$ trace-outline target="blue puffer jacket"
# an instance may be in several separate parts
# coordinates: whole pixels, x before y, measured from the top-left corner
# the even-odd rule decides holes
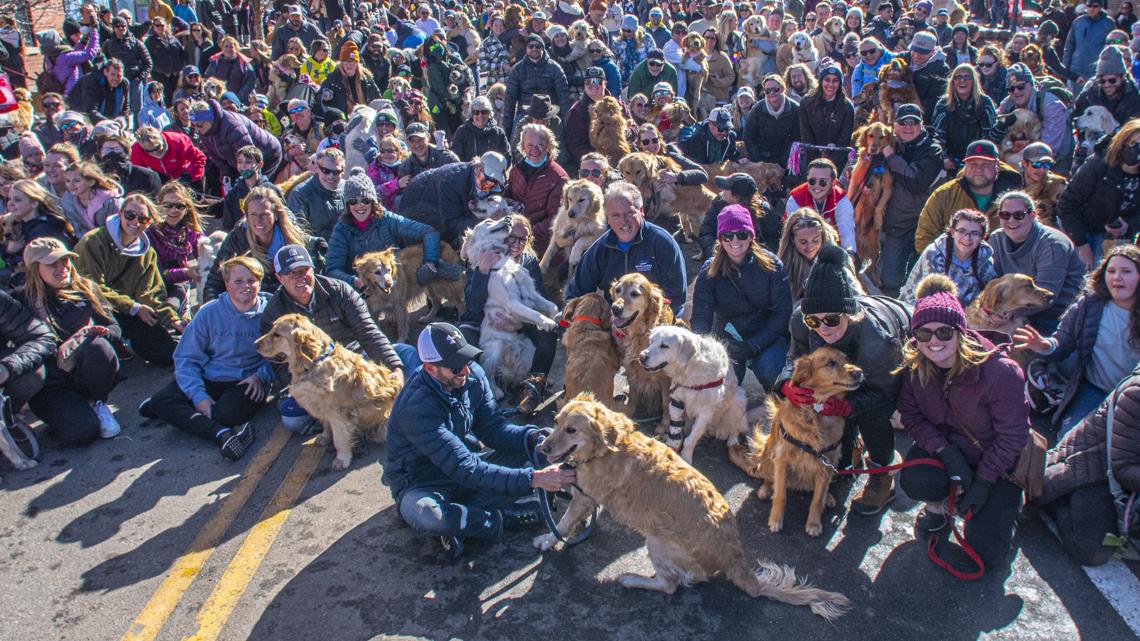
[[[586,250],[569,284],[565,296],[567,301],[597,290],[603,290],[607,298],[610,285],[624,275],[635,271],[643,274],[651,281],[662,288],[675,315],[679,317],[683,314],[687,279],[684,259],[676,240],[662,228],[646,220],[637,237],[625,251],[618,247],[618,239],[612,230],[608,230]]]
[[[884,51],[876,63],[869,65],[864,62],[859,62],[852,71],[852,99],[858,96],[864,85],[878,82],[878,74],[882,67],[890,63],[894,56],[890,52]]]
[[[754,256],[749,255],[736,271],[728,276],[710,275],[711,257],[702,267],[695,282],[691,323],[693,331],[699,334],[712,334],[722,339],[731,338],[725,326],[730,323],[753,354],[759,354],[779,339],[786,339],[793,305],[787,274],[781,261],[767,250],[762,250],[775,264],[774,272],[764,269]]]
[[[1115,27],[1113,20],[1103,13],[1094,19],[1086,15],[1080,16],[1073,21],[1065,42],[1063,57],[1063,63],[1076,74],[1088,78],[1093,78],[1100,51],[1104,48],[1107,36]]]
[[[327,258],[327,274],[350,284],[354,281],[353,264],[357,257],[370,251],[382,251],[394,246],[401,248],[422,241],[424,245],[424,262],[437,263],[440,255],[439,232],[428,225],[407,219],[391,212],[387,212],[380,216],[373,216],[364,230],[360,229],[343,215],[332,231]]]
[[[464,442],[472,434],[496,452],[525,453],[528,434],[536,428],[510,424],[496,410],[493,394],[485,373],[476,363],[472,363],[466,386],[454,393],[448,393],[421,368],[409,377],[396,400],[389,421],[382,480],[397,500],[405,489],[422,485],[454,483],[470,490],[513,496],[529,493],[534,470],[510,468],[484,462]]]

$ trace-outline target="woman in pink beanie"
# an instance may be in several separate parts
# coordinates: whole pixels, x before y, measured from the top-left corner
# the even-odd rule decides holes
[[[1024,392],[1024,379],[1020,366],[1007,356],[1011,338],[999,332],[980,332],[968,329],[955,284],[943,274],[935,274],[925,277],[916,290],[917,302],[911,321],[912,337],[903,348],[903,383],[897,407],[905,430],[915,442],[905,459],[936,457],[945,464],[945,469],[922,465],[901,470],[899,484],[908,497],[927,503],[916,522],[917,529],[932,534],[947,526],[946,510],[950,481],[955,480],[962,493],[955,502],[958,515],[973,513],[963,532],[967,543],[977,551],[988,570],[1007,571],[1012,560],[1010,553],[1015,521],[1022,502],[1022,490],[1007,479],[1030,435],[1029,407]]]

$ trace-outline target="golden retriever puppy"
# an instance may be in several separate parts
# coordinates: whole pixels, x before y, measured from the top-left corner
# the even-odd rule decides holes
[[[669,377],[671,386],[669,409],[670,424],[665,445],[679,451],[684,461],[692,463],[695,447],[710,429],[714,437],[726,440],[730,446],[737,444],[748,429],[746,416],[747,402],[743,389],[739,386],[725,347],[714,338],[697,334],[683,327],[659,326],[651,329],[649,346],[638,356],[642,365],[649,372],[661,371]],[[693,421],[687,436],[684,431],[686,416]]]
[[[589,135],[590,144],[593,149],[607,157],[611,165],[616,165],[622,157],[630,152],[631,148],[626,136],[626,132],[629,126],[622,105],[616,98],[608,95],[590,106],[591,120]]]
[[[320,441],[326,445],[331,441],[337,451],[332,467],[335,471],[347,469],[352,461],[354,440],[368,438],[377,443],[384,443],[389,415],[396,396],[401,388],[400,377],[380,364],[372,362],[334,342],[330,337],[307,318],[298,314],[287,314],[277,319],[268,333],[254,341],[258,353],[272,362],[287,363],[291,377],[290,394],[310,415],[325,426]]]
[[[971,329],[1000,331],[1012,335],[1015,329],[1025,324],[1025,317],[1048,307],[1055,293],[1037,286],[1033,278],[1026,275],[1014,273],[1004,275],[990,281],[966,310],[967,324]]]
[[[571,398],[583,392],[589,392],[608,407],[614,408],[614,377],[620,365],[620,358],[611,331],[611,317],[609,305],[601,293],[592,292],[571,300],[565,306],[560,325],[566,329],[561,340],[566,352],[565,375],[565,398]]]
[[[1013,112],[1016,118],[1015,122],[1008,127],[1006,136],[1002,140],[1000,147],[1002,161],[1015,167],[1019,166],[1023,156],[1023,149],[1031,143],[1041,141],[1042,124],[1040,119],[1034,111],[1027,109],[1015,109]]]
[[[708,581],[721,574],[750,597],[764,596],[784,603],[809,606],[812,612],[830,621],[842,615],[850,606],[845,596],[815,588],[796,580],[794,569],[763,561],[758,566],[743,550],[736,521],[729,505],[714,485],[666,446],[637,431],[628,418],[603,406],[586,393],[571,400],[556,416],[557,427],[540,448],[551,462],[566,462],[574,466],[578,476],[569,507],[556,527],[564,538],[599,505],[617,521],[644,536],[654,576],[623,574],[617,578],[622,587],[646,589],[672,595],[679,586]],[[542,551],[552,549],[558,541],[552,532],[535,538],[533,544]]]
[[[573,22],[567,30],[571,52],[560,58],[560,63],[575,63],[580,71],[585,71],[591,64],[591,58],[586,55],[588,51],[588,42],[593,35],[590,25],[584,20],[578,20]]]
[[[622,277],[612,284],[610,290],[612,321],[612,330],[630,390],[623,411],[632,418],[638,416],[662,414],[657,431],[662,434],[666,433],[669,420],[666,411],[669,401],[669,378],[662,372],[649,372],[641,365],[640,354],[648,347],[652,328],[662,325],[673,325],[675,320],[671,307],[667,304],[663,291],[643,275],[635,272]]]
[[[618,166],[624,178],[638,188],[645,202],[645,217],[653,221],[669,215],[677,215],[681,221],[682,242],[696,238],[705,214],[716,194],[703,185],[664,184],[659,182],[662,172],[680,173],[681,166],[669,157],[645,152],[634,152],[621,159]]]
[[[907,61],[901,58],[893,58],[891,62],[881,68],[878,75],[878,110],[876,120],[890,126],[893,122],[895,108],[902,104],[921,104],[920,99],[914,85],[912,72]]]
[[[886,169],[886,161],[882,154],[882,148],[896,144],[892,128],[878,121],[857,129],[853,137],[853,144],[858,150],[857,161],[852,171],[849,194],[855,209],[856,244],[860,260],[873,264],[872,280],[878,283],[878,261],[880,250],[880,234],[887,204],[893,191],[893,176]]]
[[[833,506],[835,501],[827,490],[840,456],[840,445],[846,420],[840,416],[823,416],[819,411],[831,397],[842,398],[845,393],[857,389],[863,382],[863,372],[840,351],[829,347],[822,347],[796,360],[791,380],[797,386],[813,389],[816,404],[799,407],[784,399],[777,399],[771,433],[766,434],[758,426],[750,436],[747,447],[730,447],[730,459],[750,475],[763,480],[756,493],[760,499],[773,499],[768,526],[773,533],[783,528],[787,489],[809,490],[813,492],[805,530],[809,536],[818,536],[822,531],[822,515],[824,508]]]
[[[678,143],[681,129],[696,124],[696,120],[691,109],[687,103],[680,100],[676,100],[664,107],[658,112],[655,107],[648,120],[655,123],[661,135],[667,143]]]
[[[551,230],[551,241],[540,261],[540,268],[544,273],[549,269],[556,256],[568,251],[569,272],[573,273],[584,252],[607,228],[604,212],[602,191],[595,183],[580,178],[565,185],[562,194],[562,201]]]
[[[397,337],[398,342],[409,342],[412,324],[409,317],[409,307],[426,302],[428,312],[417,320],[421,323],[429,323],[436,319],[440,310],[446,306],[456,307],[461,316],[463,312],[464,278],[455,281],[439,278],[432,280],[426,287],[418,284],[415,278],[416,271],[423,263],[424,250],[421,243],[397,251],[394,247],[381,252],[369,252],[361,255],[353,262],[353,269],[362,282],[366,301],[370,312],[377,321],[386,320],[394,323],[395,331],[387,335]],[[458,254],[447,243],[440,243],[441,260],[458,263]]]

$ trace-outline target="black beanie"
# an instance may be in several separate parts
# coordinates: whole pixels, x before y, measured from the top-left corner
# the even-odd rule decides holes
[[[834,245],[828,245],[821,248],[808,277],[803,299],[801,303],[801,310],[804,315],[815,314],[855,314],[859,309],[846,271],[847,255],[843,249]]]

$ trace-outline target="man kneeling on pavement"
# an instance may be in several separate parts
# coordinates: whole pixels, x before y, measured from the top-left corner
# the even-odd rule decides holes
[[[546,459],[537,451],[545,436],[537,427],[511,424],[498,412],[487,376],[474,360],[483,351],[467,343],[458,329],[447,323],[432,323],[421,332],[416,346],[423,366],[409,375],[390,415],[382,481],[388,485],[403,520],[419,533],[440,537],[449,558],[459,558],[466,538],[497,539],[506,531],[541,522],[533,489],[557,491],[576,480],[574,471],[551,466],[536,470],[531,466]]]

